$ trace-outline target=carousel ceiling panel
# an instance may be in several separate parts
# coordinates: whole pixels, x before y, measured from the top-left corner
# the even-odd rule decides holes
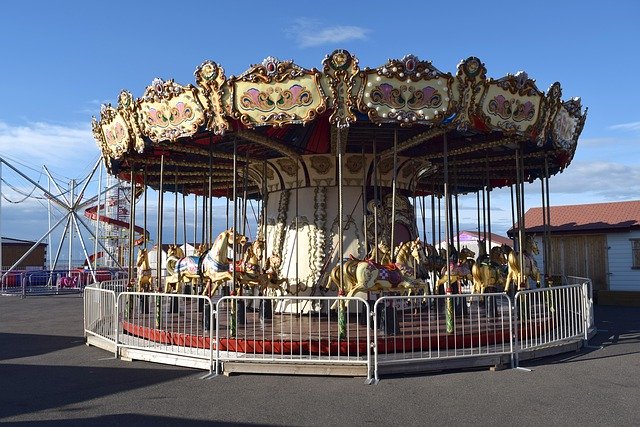
[[[140,99],[135,100],[129,91],[121,91],[117,108],[103,106],[99,121],[93,118],[93,132],[110,174],[120,174],[132,170],[158,178],[161,163],[175,174],[183,191],[206,193],[208,177],[212,176],[211,191],[216,195],[231,187],[234,153],[240,169],[246,164],[254,165],[250,186],[261,185],[256,177],[265,161],[285,181],[287,162],[300,162],[302,156],[335,156],[339,138],[345,159],[354,154],[377,155],[386,182],[391,182],[394,153],[416,161],[402,163],[396,172],[410,179],[417,192],[440,192],[445,179],[444,164],[449,166],[448,179],[463,191],[477,191],[488,186],[511,185],[521,169],[523,179],[529,180],[561,172],[572,160],[586,117],[578,97],[562,102],[560,83],[554,83],[546,94],[538,90],[534,81],[522,72],[496,79],[487,78],[487,68],[478,58],[470,57],[460,63],[455,74],[441,72],[430,63],[412,55],[390,60],[378,67],[360,69],[358,59],[345,50],[337,50],[323,58],[321,71],[299,67],[292,62],[269,57],[239,76],[226,77],[223,68],[215,62],[205,61],[195,71],[196,87],[156,79]],[[323,178],[307,167],[304,179],[309,182]],[[284,185],[273,181],[270,188]],[[157,178],[150,178],[155,186],[159,185]]]
[[[229,113],[240,120],[242,124],[248,128],[267,125],[281,126],[285,124],[298,123],[306,123],[313,120],[326,110],[326,100],[319,83],[320,73],[316,70],[305,70],[288,61],[282,62],[275,58],[269,56],[261,65],[257,65],[237,78],[231,77],[228,82],[231,92],[231,104],[228,108]]]
[[[138,110],[142,132],[154,142],[169,141],[174,142],[180,138],[193,136],[205,122],[205,114],[204,109],[197,95],[197,89],[191,85],[185,86],[178,85],[171,80],[166,82],[160,79],[155,79],[147,89],[143,97],[138,104]]]

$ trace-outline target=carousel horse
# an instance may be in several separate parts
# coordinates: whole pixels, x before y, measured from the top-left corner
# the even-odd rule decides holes
[[[280,268],[282,264],[282,259],[277,253],[271,253],[273,254],[266,259],[264,271],[266,273],[269,280],[269,284],[267,286],[268,289],[276,289],[280,288],[288,292],[289,287],[288,278],[280,278]],[[283,287],[283,283],[285,286]],[[307,289],[305,288],[303,291]]]
[[[334,283],[348,298],[359,292],[380,292],[378,291],[409,293],[414,290],[421,289],[425,295],[429,295],[429,288],[427,283],[412,276],[415,271],[414,265],[424,262],[424,250],[420,241],[416,240],[405,242],[398,246],[395,263],[386,265],[377,264],[372,260],[349,259],[343,263],[343,289],[340,289],[340,266],[338,265],[332,269],[325,289],[329,289]],[[337,300],[332,307],[337,307]]]
[[[444,255],[438,252],[434,246],[429,244],[425,244],[426,257],[425,268],[430,272],[435,272],[439,274],[446,265],[446,254]]]
[[[449,260],[449,267],[444,267],[441,272],[440,277],[436,284],[436,289],[442,286],[443,287],[450,279],[452,283],[469,280],[473,280],[471,269],[474,263],[475,252],[463,246],[459,253],[454,249],[449,251],[455,255]]]
[[[205,278],[207,283],[201,295],[211,295],[215,294],[219,286],[224,283],[233,279],[232,260],[228,258],[228,247],[234,247],[234,234],[235,234],[235,243],[243,247],[247,242],[247,237],[238,233],[233,233],[233,227],[219,234],[215,240],[210,250],[205,253],[201,258],[200,267],[201,274]]]
[[[506,272],[504,269],[507,263],[506,255],[504,249],[505,245],[493,247],[488,255],[486,253],[486,248],[484,245],[484,240],[479,240],[479,255],[471,270],[473,279],[473,293],[484,293],[492,288],[497,292],[499,287],[503,286],[506,279]]]
[[[137,292],[150,292],[153,288],[153,282],[147,248],[143,247],[139,249],[136,262],[137,290]]]
[[[201,244],[195,251],[194,255],[190,256],[182,257],[175,263],[175,272],[177,275],[178,282],[180,282],[184,285],[189,284],[195,289],[195,285],[202,279],[200,265],[203,253],[206,253],[207,249],[205,245]]]
[[[508,272],[504,287],[504,292],[509,292],[512,283],[515,283],[517,289],[529,289],[529,278],[534,279],[539,286],[541,279],[541,275],[533,255],[537,255],[539,251],[537,244],[534,237],[529,235],[525,240],[525,248],[523,252],[524,258],[524,269],[520,265],[520,256],[518,252],[514,251],[510,251],[507,256]]]
[[[258,290],[259,294],[263,294],[268,290],[279,290],[283,295],[286,291],[281,285],[288,279],[280,280],[276,279],[261,267],[262,256],[264,249],[264,240],[259,238],[247,247],[242,259],[237,264],[236,268],[237,280],[241,286],[248,286],[254,290]]]
[[[184,252],[179,246],[175,245],[169,245],[167,252],[166,269],[165,287],[164,292],[169,293],[175,289],[176,294],[180,292],[180,279],[176,268],[178,261],[184,257]]]

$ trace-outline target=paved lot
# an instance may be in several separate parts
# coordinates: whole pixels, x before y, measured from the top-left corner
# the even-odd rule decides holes
[[[599,331],[589,344],[602,347],[522,364],[533,371],[509,370],[494,372],[485,369],[402,377],[383,378],[377,386],[365,386],[363,378],[334,378],[255,375],[222,376],[207,380],[200,379],[201,371],[142,362],[116,360],[102,349],[85,346],[82,327],[82,299],[79,295],[25,298],[0,297],[0,423],[14,424],[79,425],[178,425],[190,424],[249,425],[491,425],[640,425],[640,308],[596,307],[596,320]]]

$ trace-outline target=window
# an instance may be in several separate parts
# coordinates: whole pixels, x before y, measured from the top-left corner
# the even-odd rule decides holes
[[[632,249],[632,268],[640,269],[640,239],[631,239]]]

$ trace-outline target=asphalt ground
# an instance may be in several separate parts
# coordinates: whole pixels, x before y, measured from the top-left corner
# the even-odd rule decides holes
[[[595,307],[597,334],[583,350],[520,364],[532,371],[509,369],[495,372],[485,369],[440,372],[421,375],[385,377],[376,385],[364,385],[364,378],[258,375],[221,376],[202,380],[203,371],[144,362],[118,360],[103,350],[85,345],[82,320],[82,296],[67,296],[0,297],[0,423],[10,425],[162,425],[436,425],[581,425],[640,426],[640,308],[614,307]]]

